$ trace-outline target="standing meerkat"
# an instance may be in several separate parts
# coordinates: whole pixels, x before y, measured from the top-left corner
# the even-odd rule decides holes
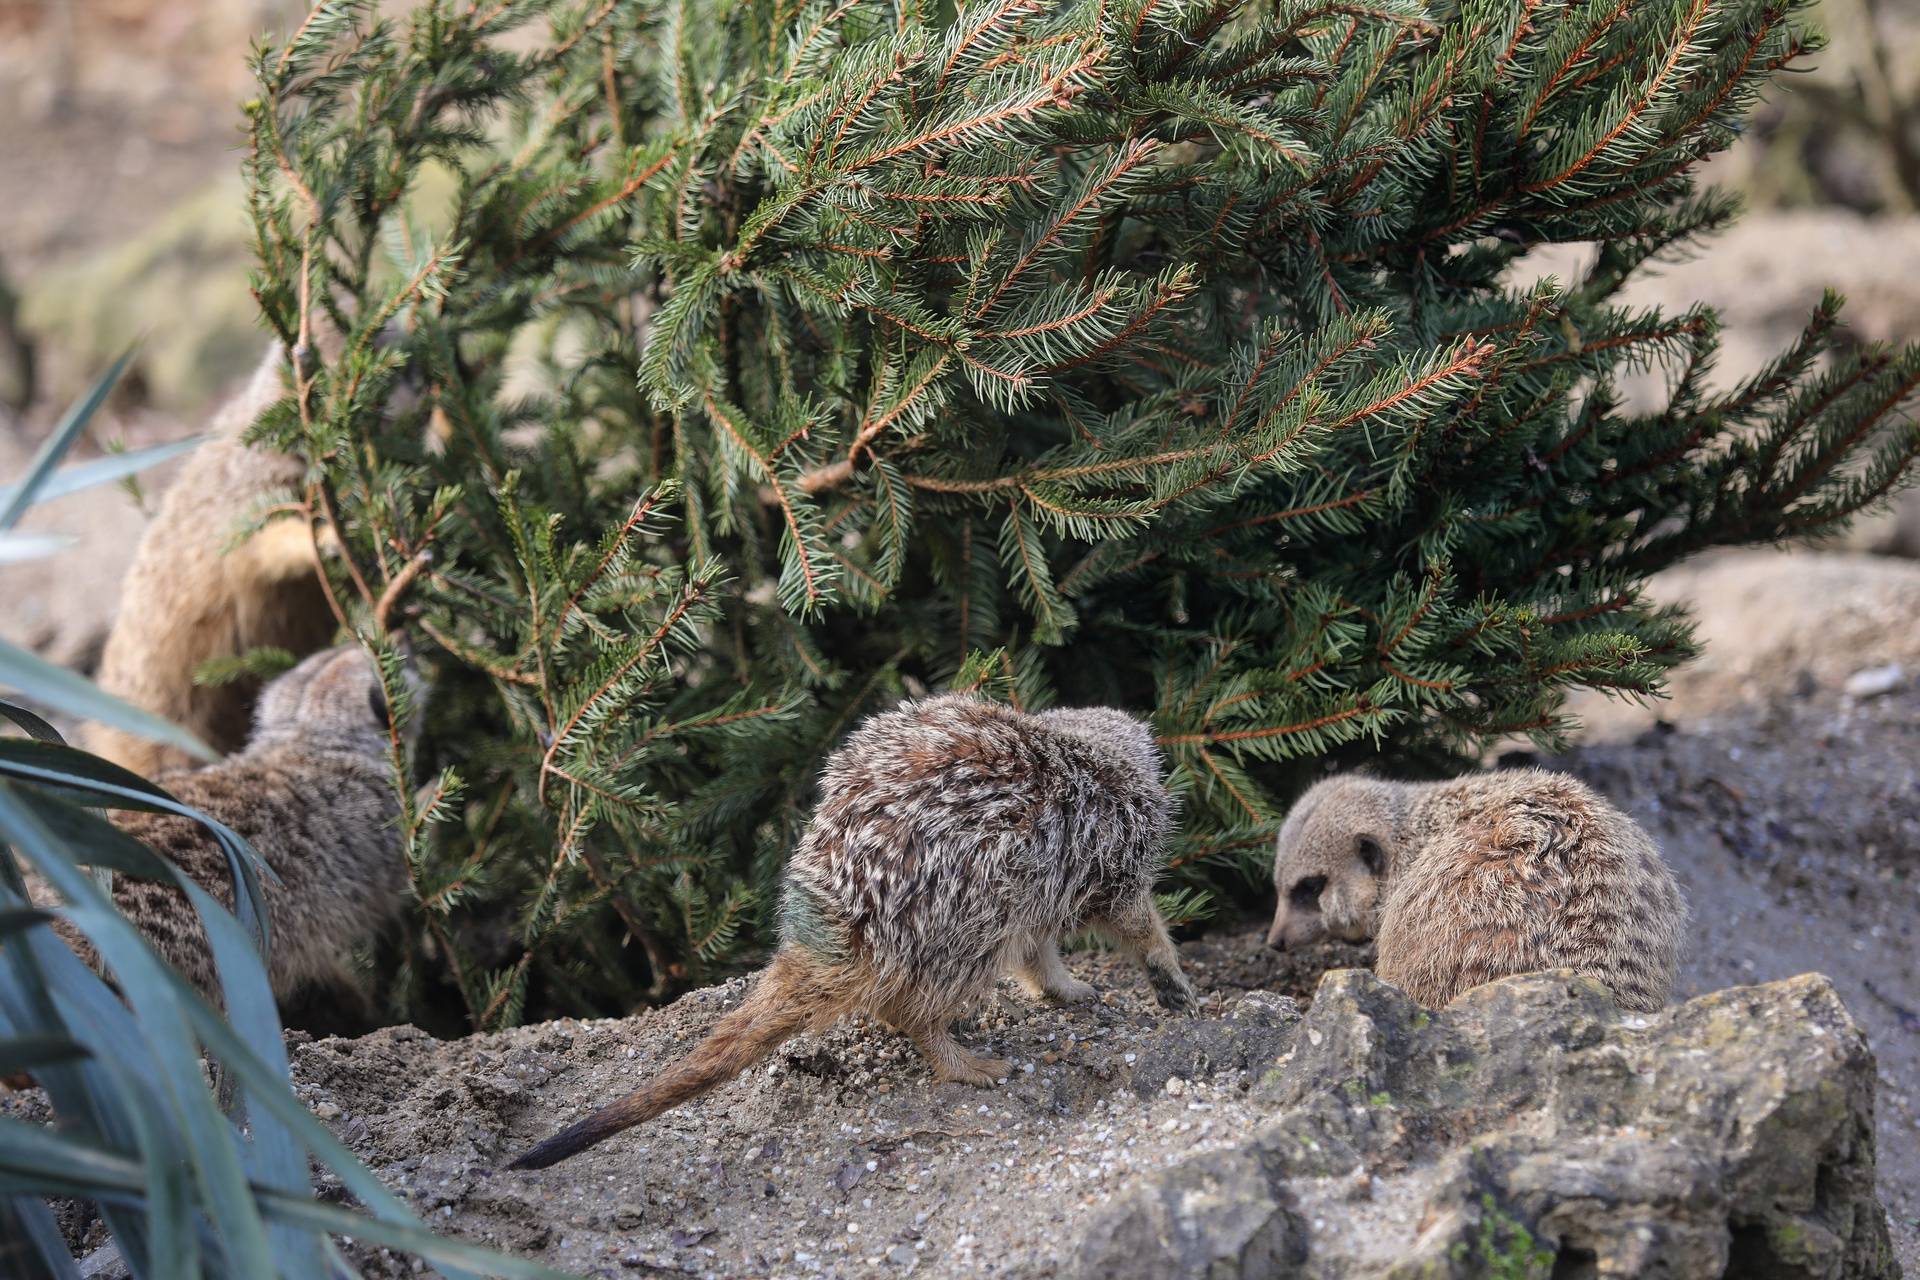
[[[723,1017],[693,1051],[646,1086],[531,1149],[510,1167],[540,1169],[721,1085],[803,1030],[823,1030],[848,1013],[864,1011],[910,1036],[940,1079],[984,1086],[1005,1075],[1008,1064],[971,1053],[954,1040],[949,1024],[985,998],[1000,973],[1011,972],[1028,992],[1062,1001],[1088,1000],[1095,991],[1067,974],[1058,950],[1061,934],[1085,926],[1100,928],[1143,965],[1163,1007],[1188,1010],[1195,998],[1150,893],[1164,859],[1173,810],[1148,726],[1119,711],[1095,708],[1028,714],[956,694],[902,704],[866,720],[826,763],[820,803],[787,871],[780,948],[740,1006]]]
[[[1299,947],[1328,934],[1353,942],[1377,937],[1377,973],[1427,1006],[1441,1007],[1471,987],[1511,974],[1568,967],[1606,982],[1622,1007],[1649,1012],[1664,1005],[1673,983],[1687,910],[1679,888],[1653,841],[1636,823],[1583,783],[1562,774],[1528,768],[1418,785],[1349,774],[1317,783],[1295,804],[1278,836],[1274,876],[1279,902],[1266,944],[1278,950]]]
[[[276,519],[235,546],[240,519],[276,497],[295,498],[305,480],[305,463],[297,457],[246,446],[241,437],[260,415],[283,396],[284,351],[275,344],[246,386],[217,412],[206,440],[189,455],[145,532],[124,582],[121,601],[105,647],[97,683],[108,692],[187,728],[224,755],[242,747],[259,684],[249,679],[210,687],[195,684],[195,671],[204,661],[271,645],[302,656],[328,644],[336,626],[318,576],[309,526],[303,519]],[[82,739],[88,749],[145,777],[197,763],[182,750],[97,724]]]
[[[407,882],[390,761],[391,743],[387,703],[372,659],[356,645],[319,652],[265,686],[257,707],[253,734],[240,753],[204,768],[162,775],[158,781],[177,799],[228,825],[251,843],[279,879],[259,878],[270,931],[269,978],[277,999],[314,981],[351,983],[346,967],[348,950],[373,938],[406,901]],[[205,995],[217,996],[217,978],[204,933],[188,897],[170,884],[116,875],[113,899],[159,953]],[[231,910],[235,895],[226,855],[207,830],[193,819],[169,813],[123,812],[112,815],[115,825],[161,854]],[[97,961],[84,938],[62,925],[56,926],[90,965]]]

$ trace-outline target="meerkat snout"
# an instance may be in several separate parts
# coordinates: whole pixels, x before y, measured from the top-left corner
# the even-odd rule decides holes
[[[1401,836],[1405,804],[1399,785],[1370,777],[1350,776],[1325,780],[1307,791],[1291,810],[1276,842],[1274,873],[1277,906],[1265,945],[1276,951],[1299,949],[1330,935],[1346,941],[1363,941],[1373,936],[1382,900],[1382,885],[1394,860],[1391,851]]]

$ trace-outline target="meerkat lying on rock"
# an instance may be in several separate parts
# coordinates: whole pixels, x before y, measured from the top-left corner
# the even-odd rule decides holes
[[[1428,1006],[1441,1007],[1471,987],[1503,976],[1550,968],[1570,967],[1608,984],[1623,1007],[1651,1012],[1665,1004],[1674,979],[1686,910],[1679,888],[1653,842],[1638,825],[1586,785],[1562,774],[1527,768],[1421,785],[1348,774],[1318,783],[1293,806],[1278,837],[1274,877],[1279,903],[1266,943],[1277,950],[1300,947],[1329,934],[1351,942],[1377,938],[1377,974]]]
[[[387,704],[373,662],[357,645],[318,652],[267,685],[259,699],[252,736],[241,752],[206,768],[163,774],[157,781],[179,800],[225,823],[249,841],[279,878],[259,878],[270,931],[269,976],[275,996],[281,998],[310,981],[346,981],[346,955],[397,916],[406,899],[407,879],[389,758],[391,746]],[[187,896],[167,883],[116,875],[113,899],[167,961],[207,996],[217,996],[217,978],[205,936]],[[160,853],[231,909],[233,887],[226,855],[202,824],[172,813],[122,812],[113,815],[114,824]],[[97,961],[84,938],[63,924],[55,926],[90,965]],[[48,891],[30,878],[29,889],[37,897]]]
[[[1172,807],[1149,728],[1118,710],[1086,709],[1027,714],[958,694],[907,703],[868,719],[826,763],[820,803],[787,871],[781,946],[748,995],[689,1055],[645,1087],[550,1138],[513,1162],[515,1168],[543,1168],[729,1081],[800,1031],[824,1029],[849,1012],[863,1011],[910,1035],[939,1079],[985,1086],[1007,1074],[1007,1063],[974,1055],[954,1041],[949,1024],[983,999],[1001,972],[1011,972],[1030,993],[1065,1001],[1088,999],[1094,990],[1066,973],[1057,947],[1062,933],[1089,925],[1103,930],[1143,965],[1163,1007],[1186,1010],[1195,1000],[1150,892],[1164,859]]]

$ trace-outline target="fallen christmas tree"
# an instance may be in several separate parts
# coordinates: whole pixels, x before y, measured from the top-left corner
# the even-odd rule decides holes
[[[857,718],[908,692],[970,686],[1023,704],[1109,702],[1152,713],[1188,817],[1167,885],[1176,915],[1249,889],[1269,823],[1315,758],[1360,748],[1439,765],[1515,732],[1553,741],[1571,688],[1650,694],[1691,651],[1685,620],[1641,601],[1641,580],[1696,550],[1824,532],[1902,484],[1920,447],[1904,407],[1920,383],[1920,349],[1836,348],[1839,300],[1821,299],[1795,346],[1732,390],[1711,390],[1716,317],[1631,310],[1615,300],[1634,271],[1726,223],[1734,203],[1689,179],[1778,72],[1817,47],[1796,1],[1244,3],[1240,0],[991,0],[952,13],[889,0],[459,2],[377,19],[372,3],[323,3],[286,43],[262,46],[248,163],[263,315],[301,357],[295,386],[258,433],[313,460],[301,516],[342,539],[332,594],[361,630],[405,588],[441,680],[424,712],[426,755],[446,772],[406,817],[419,911],[387,994],[396,1014],[448,1030],[553,1012],[616,1012],[766,934],[777,876],[825,753]],[[1581,278],[1515,289],[1508,268],[1535,244],[1597,242]],[[1618,379],[1652,367],[1665,377],[1664,405],[1623,408]]]

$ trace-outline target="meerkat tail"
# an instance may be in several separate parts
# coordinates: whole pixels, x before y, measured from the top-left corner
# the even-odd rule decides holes
[[[644,1087],[540,1143],[510,1163],[510,1170],[546,1168],[626,1129],[656,1117],[731,1080],[844,1001],[818,965],[789,947],[778,952],[739,1007],[719,1020],[710,1032],[690,1053]]]

